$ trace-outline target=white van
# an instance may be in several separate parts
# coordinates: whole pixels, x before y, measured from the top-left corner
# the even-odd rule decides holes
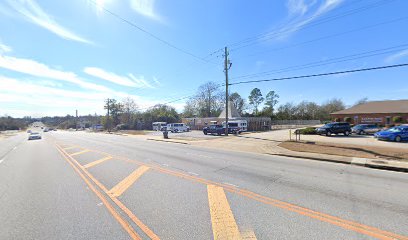
[[[232,121],[228,121],[229,128],[230,127],[238,127],[240,132],[246,132],[247,130],[247,120],[230,120]],[[225,127],[225,121],[221,124]]]
[[[165,122],[153,122],[152,125],[154,131],[163,131],[167,125],[167,123]]]
[[[189,126],[188,126],[183,123],[169,123],[171,124],[167,124],[167,130],[173,132],[171,133],[178,132],[186,132],[190,131],[190,130]]]

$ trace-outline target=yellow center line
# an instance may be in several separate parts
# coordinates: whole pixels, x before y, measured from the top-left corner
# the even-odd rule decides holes
[[[124,192],[138,179],[148,170],[150,169],[149,167],[145,166],[141,166],[138,168],[132,173],[111,189],[109,192],[112,196],[117,197],[121,195]]]
[[[67,150],[77,148],[76,146],[72,146],[63,148],[65,150]]]
[[[230,207],[224,191],[222,187],[217,186],[213,185],[207,185],[208,197],[213,232],[214,240],[238,240],[242,238]]]
[[[70,155],[70,156],[74,156],[82,154],[87,152],[91,152],[89,151],[91,150],[87,149],[85,150],[71,154]]]
[[[74,170],[84,181],[88,186],[97,196],[102,202],[107,209],[125,230],[133,240],[138,240],[142,238],[138,235],[138,234],[131,226],[127,221],[123,219],[110,203],[102,194],[102,193],[97,190],[93,184],[91,184],[89,180],[82,173],[65,155],[61,150],[57,148],[57,149],[61,154],[64,159],[71,165]]]
[[[104,158],[103,158],[87,164],[82,167],[87,168],[89,168],[93,166],[97,165],[108,160],[112,159],[112,156],[108,156]]]

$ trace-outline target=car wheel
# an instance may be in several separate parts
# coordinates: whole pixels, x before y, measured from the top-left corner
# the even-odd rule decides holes
[[[402,140],[400,136],[396,136],[395,139],[396,142],[401,142],[401,140]]]
[[[364,133],[361,129],[358,133],[358,135],[362,135]]]
[[[220,136],[222,134],[218,132],[217,135]]]
[[[207,135],[209,133],[206,131],[204,131],[204,135]]]
[[[345,131],[344,134],[345,136],[349,136],[350,134],[350,132],[349,131]]]
[[[178,131],[178,129],[173,130],[177,133]]]
[[[326,136],[330,136],[331,134],[330,130],[329,132],[328,130],[326,133]]]

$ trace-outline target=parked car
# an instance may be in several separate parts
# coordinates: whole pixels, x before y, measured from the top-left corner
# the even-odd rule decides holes
[[[329,136],[332,134],[337,134],[341,133],[347,136],[351,133],[351,128],[349,123],[345,122],[332,122],[334,123],[329,123],[319,128],[316,128],[316,133],[320,135],[324,135]]]
[[[31,133],[32,131],[31,130],[27,130],[27,133]]]
[[[357,133],[358,135],[367,134],[373,134],[381,130],[381,128],[374,124],[360,124],[353,127],[352,128],[352,133]]]
[[[208,127],[204,127],[203,130],[203,132],[205,135],[210,134],[215,134],[220,135],[225,134],[225,127],[222,125],[209,125]],[[240,131],[239,127],[229,127],[228,129],[228,133],[231,134],[239,133]]]
[[[399,142],[406,140],[408,140],[408,126],[396,126],[398,127],[393,127],[389,129],[377,132],[373,136],[379,140],[385,140]]]
[[[28,137],[28,140],[40,139],[42,138],[40,133],[36,132],[31,132]]]

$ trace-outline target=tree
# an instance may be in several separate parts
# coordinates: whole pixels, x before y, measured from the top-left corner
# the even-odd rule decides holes
[[[195,101],[196,100],[192,98],[192,99],[187,100],[187,102],[185,104],[183,111],[183,117],[189,118],[190,117],[194,117],[198,115],[197,109],[197,105]]]
[[[110,121],[112,121],[112,124],[115,126],[119,124],[120,122],[119,116],[123,113],[123,106],[120,102],[119,104],[116,99],[109,99],[109,101],[106,101],[106,103],[104,107],[104,109],[108,110],[109,108],[109,118],[106,119],[107,122],[106,123],[107,128],[110,129],[112,126]]]
[[[244,109],[246,104],[244,99],[236,92],[233,92],[229,97],[229,101],[231,101],[237,110],[240,115],[242,115]]]
[[[368,98],[366,97],[363,98],[355,102],[353,106],[354,106],[367,103],[368,102]]]
[[[256,115],[258,115],[258,107],[264,100],[263,96],[262,98],[262,94],[259,88],[254,88],[251,92],[248,98],[249,100],[249,104],[253,106],[255,116]]]
[[[334,98],[330,100],[329,100],[323,104],[322,104],[319,118],[322,120],[330,120],[330,113],[331,113],[345,109],[345,105],[343,101],[339,99]]]
[[[121,104],[123,109],[123,112],[120,118],[121,122],[121,123],[125,124],[129,127],[133,126],[134,124],[135,118],[135,114],[137,111],[137,105],[134,100],[133,98],[127,97],[123,99]]]
[[[207,82],[199,87],[196,95],[189,99],[187,109],[185,107],[184,115],[188,115],[190,116],[195,115],[201,117],[209,117],[218,116],[221,112],[224,106],[225,102],[224,93],[219,90],[219,85],[214,82]]]
[[[276,91],[270,91],[266,96],[266,103],[265,101],[266,108],[270,114],[269,116],[272,116],[274,112],[274,108],[275,106],[278,102],[279,95],[274,92]]]

